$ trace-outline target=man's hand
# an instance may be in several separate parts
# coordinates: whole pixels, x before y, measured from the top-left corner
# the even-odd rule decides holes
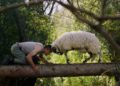
[[[37,74],[39,74],[40,73],[37,66],[33,66],[35,67],[32,67],[34,72]]]

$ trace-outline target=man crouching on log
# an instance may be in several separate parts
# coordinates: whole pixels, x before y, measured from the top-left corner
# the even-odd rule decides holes
[[[43,58],[43,54],[48,55],[51,53],[51,46],[50,45],[46,45],[44,48],[43,44],[42,44],[38,42],[22,42],[20,43],[16,43],[11,46],[11,53],[15,56],[14,61],[15,63],[20,64],[30,64],[35,72],[37,72],[37,69],[35,64],[38,64],[38,61],[41,61],[46,64],[48,64],[50,63]],[[38,53],[40,53],[40,56],[37,56]]]

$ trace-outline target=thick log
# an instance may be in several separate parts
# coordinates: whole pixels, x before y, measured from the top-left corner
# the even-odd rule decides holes
[[[0,66],[0,77],[64,77],[79,76],[89,76],[104,75],[112,76],[116,74],[119,74],[119,71],[120,63],[115,64],[115,63],[97,64],[98,63],[94,64],[96,63],[92,64],[68,64],[70,65],[66,64],[52,64],[48,65],[42,64],[44,65],[39,65],[37,66],[38,68],[39,73],[35,73],[30,66],[22,66],[24,65],[20,66],[16,65],[12,66]]]

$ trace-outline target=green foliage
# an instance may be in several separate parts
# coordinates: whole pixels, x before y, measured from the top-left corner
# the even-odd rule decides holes
[[[5,13],[0,14],[0,47],[1,45],[0,52],[0,61],[5,57],[4,55],[10,54],[10,48],[13,43],[23,41],[38,41],[43,43],[44,44],[49,44],[63,33],[69,31],[77,31],[81,30],[90,31],[96,34],[99,38],[101,42],[102,48],[102,53],[103,53],[102,57],[103,62],[111,62],[111,60],[117,60],[119,59],[114,57],[117,55],[113,56],[112,54],[113,50],[107,47],[109,47],[109,46],[105,40],[98,34],[94,31],[91,31],[89,26],[85,25],[86,24],[81,23],[77,20],[75,18],[70,12],[65,10],[66,9],[61,9],[60,12],[56,12],[55,14],[50,17],[46,15],[44,15],[43,8],[43,4],[40,4],[35,6],[29,7],[22,7],[18,9],[11,10]],[[94,77],[89,76],[91,77],[68,77],[70,78],[65,77],[59,78],[61,77],[55,78],[42,78],[44,79],[39,78],[36,83],[36,86],[115,86],[115,83],[114,78],[110,77],[103,76],[99,77],[98,76]],[[90,11],[96,14],[96,15],[100,15],[101,11],[100,7],[101,5],[101,0],[74,0],[74,4],[76,4],[76,1],[79,1],[80,7]],[[105,27],[109,32],[109,33],[113,34],[114,39],[120,43],[119,41],[120,37],[120,22],[118,21],[108,21],[103,24]],[[89,56],[87,53],[83,54],[77,51],[72,51],[68,53],[70,60],[71,63],[81,63]],[[108,7],[107,7],[105,12],[109,15],[114,15],[120,10],[119,3],[115,3],[118,1],[117,0],[108,0]],[[65,56],[63,55],[61,56],[56,54],[52,54],[48,57],[46,57],[50,62],[57,63],[65,64]],[[22,0],[0,0],[0,6],[4,6],[8,4],[16,2],[20,2]],[[89,17],[84,15],[85,14],[80,14],[84,17],[94,22],[96,22],[94,20]],[[89,63],[95,63],[99,60],[96,57],[94,61],[89,61]]]
[[[27,36],[28,40],[38,41],[44,43],[42,44],[46,44],[51,43],[51,42],[53,38],[52,37],[52,33],[54,32],[54,28],[53,24],[50,20],[49,16],[47,16],[43,14],[38,13],[36,10],[31,10],[31,12],[29,12],[29,9],[24,8],[21,10],[25,15],[26,13],[26,24],[28,29],[25,31],[27,32]]]
[[[9,11],[5,13],[0,14],[0,47],[1,45],[0,54],[1,57],[0,58],[2,60],[0,60],[1,62],[4,57],[5,59],[5,56],[10,54],[10,48],[12,44],[16,42],[27,41],[36,41],[40,42],[44,44],[50,44],[53,39],[53,36],[54,28],[53,24],[50,19],[49,16],[44,15],[43,9],[41,9],[42,5],[39,5],[35,7],[23,7],[18,9],[14,9]],[[13,3],[12,0],[6,0],[8,1],[3,2],[5,1],[0,1],[2,5],[7,5],[7,3]],[[17,2],[19,2],[18,0]]]

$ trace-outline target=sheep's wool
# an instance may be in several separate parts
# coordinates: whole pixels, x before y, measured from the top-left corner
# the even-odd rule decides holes
[[[96,53],[100,52],[100,43],[98,39],[95,35],[95,34],[88,32],[83,31],[80,31],[76,32],[66,32],[57,39],[52,43],[52,47],[56,47],[60,49],[61,52],[63,52],[67,50],[76,49],[87,49],[87,51],[93,53],[94,54],[98,54]]]

